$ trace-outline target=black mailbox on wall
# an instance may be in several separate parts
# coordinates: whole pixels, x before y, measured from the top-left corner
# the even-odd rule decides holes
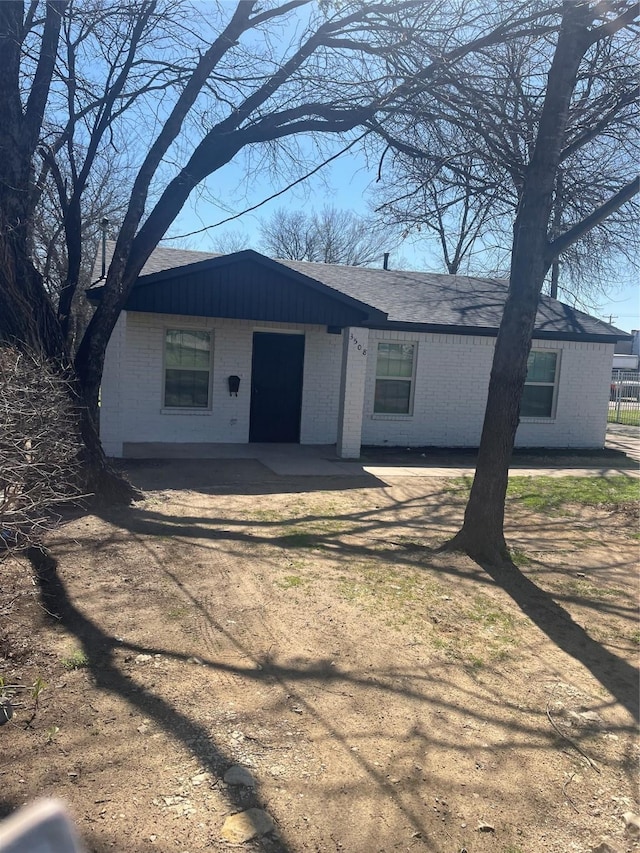
[[[236,375],[232,375],[228,377],[228,384],[229,392],[230,396],[238,396],[238,392],[240,384],[240,377]]]

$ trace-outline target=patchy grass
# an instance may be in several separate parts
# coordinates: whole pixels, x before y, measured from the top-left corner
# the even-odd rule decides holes
[[[407,605],[414,602],[425,608],[440,590],[439,585],[426,580],[423,574],[407,569],[400,571],[385,561],[380,562],[354,563],[350,565],[350,574],[341,576],[339,589],[341,596],[350,601],[358,601],[366,607],[376,611],[387,610],[392,618],[390,621],[408,619],[408,612],[404,612]]]
[[[88,657],[83,650],[75,650],[72,654],[61,661],[63,667],[67,670],[75,670],[88,667],[90,662]]]
[[[621,408],[619,412],[618,413],[615,407],[609,409],[608,414],[608,422],[613,423],[617,423],[625,425],[638,426],[640,425],[640,409],[636,408],[632,409],[627,409]]]
[[[579,476],[516,476],[509,477],[507,498],[538,512],[552,514],[569,505],[596,506],[622,504],[640,500],[640,479],[624,475],[583,477]],[[455,494],[457,499],[467,501],[472,482],[472,477],[463,477],[450,480],[444,489]]]
[[[188,615],[189,609],[185,606],[176,606],[167,611],[167,618],[171,620],[179,620],[183,618]]]
[[[572,731],[601,767],[598,800],[634,795],[629,756],[634,744],[630,721],[621,704],[633,689],[632,679],[608,680],[612,657],[634,665],[640,641],[631,612],[638,543],[628,538],[632,506],[607,513],[573,505],[574,516],[550,520],[512,499],[514,559],[542,590],[532,609],[523,608],[471,559],[434,548],[460,524],[462,494],[444,493],[440,481],[407,479],[388,487],[351,485],[330,501],[284,480],[282,494],[172,492],[157,514],[170,532],[175,518],[199,518],[199,530],[161,543],[139,531],[139,509],[105,519],[85,515],[49,537],[69,597],[117,651],[108,664],[116,678],[90,679],[84,672],[66,673],[63,689],[46,692],[41,713],[32,727],[12,726],[3,758],[6,801],[19,802],[52,791],[74,802],[90,846],[145,848],[152,833],[161,848],[205,849],[221,832],[222,822],[230,812],[265,802],[294,848],[369,850],[370,827],[344,820],[344,804],[331,793],[356,776],[363,813],[376,814],[380,848],[389,849],[418,830],[441,850],[461,851],[471,840],[495,853],[525,853],[526,841],[544,834],[554,849],[587,848],[601,830],[601,816],[592,816],[590,781],[567,788],[581,813],[568,808],[561,789],[581,760],[561,752],[544,711],[553,696],[570,712],[595,709],[603,718],[603,732]],[[102,642],[93,650],[78,642],[76,623],[44,622],[24,564],[9,562],[11,585],[2,574],[6,600],[13,601],[8,637],[20,656],[9,661],[15,679],[29,686],[39,671],[52,684],[60,684],[61,659],[82,647],[99,664]],[[238,758],[254,765],[260,799],[216,783],[223,770]],[[203,822],[177,820],[173,796],[151,804],[149,791],[175,794],[177,778]],[[501,823],[495,837],[476,835],[476,820],[506,813],[518,813],[517,827]],[[101,573],[88,593],[86,568],[106,555],[118,571]],[[414,782],[442,767],[447,769],[425,798],[424,786]],[[107,789],[106,819],[94,823],[95,800]],[[584,585],[562,599],[555,586],[582,579]],[[553,632],[546,629],[560,616],[552,605],[554,597],[569,616]],[[135,661],[135,647],[158,650],[152,661]],[[491,788],[488,806],[472,793]],[[74,775],[82,767],[99,768],[100,774]],[[51,766],[63,755],[63,772],[54,775]],[[266,511],[260,529],[253,508]],[[445,815],[464,815],[465,827]],[[18,715],[31,717],[31,700]],[[149,560],[149,542],[161,545]]]
[[[464,664],[465,668],[468,672],[475,673],[481,670],[485,665],[484,660],[478,657],[472,655]]]
[[[492,599],[482,595],[477,595],[474,599],[472,605],[466,614],[468,618],[475,622],[480,623],[484,627],[498,626],[504,630],[510,630],[513,625],[513,616],[506,611],[498,607]]]
[[[279,543],[286,548],[312,548],[318,546],[318,538],[317,534],[309,532],[297,531],[295,532],[287,533],[279,537]]]
[[[532,558],[529,557],[524,550],[515,547],[510,549],[510,557],[512,561],[516,566],[521,567],[525,567],[530,566],[533,562]]]
[[[454,590],[428,577],[425,571],[398,570],[387,560],[378,562],[354,563],[349,566],[349,572],[340,576],[337,591],[343,599],[379,616],[387,626],[402,632],[410,629],[414,636],[448,660],[457,662],[472,674],[509,658],[518,645],[518,618],[503,608],[490,596],[478,593],[471,599],[457,596]]]
[[[276,585],[283,589],[287,589],[296,588],[301,586],[305,583],[304,579],[297,575],[287,575],[282,578],[276,581]]]
[[[281,528],[283,532],[278,537],[280,544],[285,548],[322,548],[324,544],[323,540],[327,537],[335,536],[350,530],[351,525],[339,519],[323,518],[290,528]]]
[[[510,477],[508,489],[508,498],[519,501],[527,507],[539,512],[552,513],[569,504],[577,504],[589,506],[620,504],[640,499],[640,480],[622,475],[607,477],[573,477],[569,476],[557,477],[538,476],[532,477]]]
[[[613,587],[599,587],[595,585],[588,580],[571,578],[567,580],[554,584],[554,589],[559,592],[584,599],[599,600],[614,597],[619,597],[625,595],[624,591]]]

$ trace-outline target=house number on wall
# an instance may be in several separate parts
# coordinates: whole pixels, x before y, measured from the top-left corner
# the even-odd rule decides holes
[[[367,349],[362,344],[358,342],[358,340],[353,333],[350,333],[350,339],[359,352],[361,352],[363,356],[367,356]]]

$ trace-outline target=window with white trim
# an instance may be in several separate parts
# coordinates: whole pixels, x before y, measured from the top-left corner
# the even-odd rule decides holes
[[[211,333],[207,331],[189,330],[166,330],[165,345],[164,407],[208,409],[211,365]]]
[[[414,369],[415,343],[401,343],[379,342],[377,352],[374,406],[374,414],[411,414],[412,392]]]
[[[545,418],[550,418],[554,415],[558,370],[558,352],[549,350],[532,350],[529,355],[527,365],[527,374],[521,406],[520,417]]]

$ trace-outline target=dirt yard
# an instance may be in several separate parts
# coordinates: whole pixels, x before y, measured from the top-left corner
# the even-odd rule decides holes
[[[508,534],[520,571],[492,577],[467,558],[436,551],[460,522],[465,501],[458,484],[417,477],[392,481],[277,477],[254,460],[135,464],[130,476],[148,490],[145,501],[128,510],[74,519],[52,534],[48,543],[58,568],[41,564],[38,585],[25,558],[5,561],[0,599],[0,673],[7,685],[43,683],[35,710],[32,690],[14,690],[15,717],[0,729],[0,806],[3,814],[43,794],[66,800],[89,851],[227,851],[225,819],[252,806],[266,811],[274,830],[241,846],[248,851],[371,853],[397,851],[452,853],[589,853],[605,838],[623,852],[640,848],[625,830],[622,813],[636,812],[638,747],[633,719],[637,711],[637,520],[628,508],[583,510],[569,507],[560,515],[541,515],[511,502]],[[234,764],[246,769],[234,785],[223,777]]]

